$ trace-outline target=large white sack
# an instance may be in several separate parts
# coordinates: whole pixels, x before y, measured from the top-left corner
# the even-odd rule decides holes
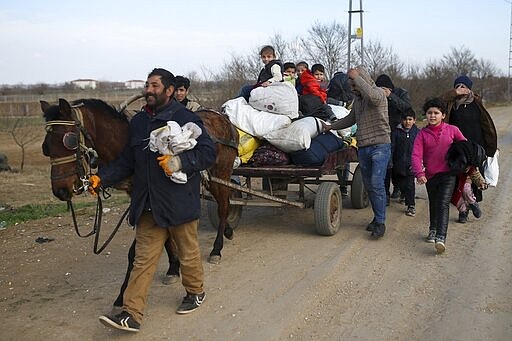
[[[350,110],[344,107],[345,106],[340,106],[336,105],[328,104],[329,106],[332,110],[337,119],[340,119],[346,116],[350,113]]]
[[[351,111],[343,106],[339,106],[330,104],[328,104],[331,108],[333,112],[337,119],[339,119],[343,118],[349,114],[350,112]],[[352,135],[355,135],[355,132],[357,128],[358,127],[354,124],[353,126],[347,128],[341,129],[337,131],[338,135],[344,137],[348,137]]]
[[[314,117],[305,117],[307,118],[302,118],[293,122],[288,126],[271,132],[262,137],[284,152],[291,152],[309,148],[311,143],[311,139],[321,133],[322,129],[322,120]]]
[[[229,100],[222,105],[223,112],[227,114],[232,124],[251,135],[260,138],[271,131],[280,129],[287,126],[291,123],[291,119],[288,117],[283,115],[279,115],[257,110],[251,107],[243,97],[233,99]]]
[[[258,110],[264,111],[287,116],[293,119],[298,117],[298,98],[297,91],[290,82],[276,82],[267,87],[257,87],[251,91],[249,99],[249,105]]]

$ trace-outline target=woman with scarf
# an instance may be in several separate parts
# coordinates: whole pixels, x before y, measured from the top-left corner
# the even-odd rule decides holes
[[[495,126],[489,113],[484,107],[480,96],[472,92],[473,81],[465,75],[461,75],[454,80],[454,88],[445,93],[443,97],[447,104],[447,114],[444,122],[457,126],[465,137],[469,140],[480,145],[484,148],[486,156],[493,157],[497,149],[497,134]],[[478,202],[482,201],[482,191],[474,185],[472,185],[472,190],[476,199],[475,210],[471,211],[481,214]],[[458,223],[467,223],[468,211],[460,211]],[[483,169],[479,170],[483,175]]]

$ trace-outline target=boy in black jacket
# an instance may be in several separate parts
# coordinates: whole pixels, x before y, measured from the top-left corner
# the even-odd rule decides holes
[[[412,109],[408,109],[401,117],[401,122],[392,132],[392,144],[393,176],[396,177],[400,190],[404,195],[406,208],[405,215],[414,217],[416,212],[415,209],[415,178],[411,170],[411,157],[414,141],[419,131],[418,127],[415,124],[415,113]]]

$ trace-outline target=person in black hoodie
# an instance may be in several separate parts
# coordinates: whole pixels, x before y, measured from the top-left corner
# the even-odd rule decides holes
[[[399,87],[395,87],[390,77],[386,74],[382,74],[376,78],[375,82],[377,86],[381,87],[384,91],[388,101],[388,106],[389,124],[392,132],[399,123],[400,125],[402,114],[411,108],[409,93],[404,89]],[[390,198],[396,199],[400,197],[400,193],[398,184],[394,178],[392,180],[392,169],[388,167],[385,180],[385,185],[388,203]],[[393,182],[393,192],[390,196],[390,183]]]
[[[165,69],[156,68],[148,76],[144,92],[147,105],[131,119],[129,130],[129,140],[119,157],[107,165],[99,168],[98,175],[92,175],[89,180],[91,192],[96,192],[100,186],[109,187],[129,176],[133,175],[133,187],[130,206],[129,223],[135,226],[136,237],[135,258],[123,299],[123,311],[118,314],[106,314],[99,317],[100,322],[109,327],[134,332],[139,331],[147,299],[147,295],[166,240],[171,236],[176,243],[178,254],[182,267],[182,281],[187,293],[177,311],[180,315],[195,311],[205,299],[203,284],[204,276],[197,232],[198,222],[201,213],[200,192],[201,172],[214,164],[216,156],[215,147],[200,118],[180,104],[173,97],[175,86],[175,76]],[[149,149],[148,143],[151,132],[167,125],[167,121],[175,121],[181,126],[191,121],[201,129],[201,135],[196,139],[197,145],[192,149],[183,151],[178,155],[162,155]],[[187,183],[178,183],[171,180],[172,172],[183,171],[187,176]]]
[[[405,215],[414,217],[416,213],[415,204],[415,178],[411,168],[411,157],[414,141],[419,131],[419,130],[415,123],[415,113],[412,109],[408,109],[402,116],[402,120],[400,124],[396,126],[392,132],[392,144],[393,176],[396,180],[401,193],[404,195],[406,208]]]

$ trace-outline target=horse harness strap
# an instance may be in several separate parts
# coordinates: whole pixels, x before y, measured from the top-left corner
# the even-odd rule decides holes
[[[98,155],[94,147],[93,141],[90,135],[83,125],[83,116],[82,111],[78,108],[84,104],[80,104],[71,108],[77,120],[56,120],[47,122],[45,127],[56,126],[74,126],[78,131],[73,133],[77,134],[78,140],[75,153],[71,155],[49,159],[52,166],[55,166],[73,162],[77,162],[77,167],[76,172],[79,178],[83,181],[87,180],[85,176],[87,172],[91,174],[96,172],[97,166],[91,161],[93,158],[97,159]],[[86,144],[86,139],[91,143],[93,147],[89,148]],[[65,174],[53,179],[69,176],[71,174]],[[69,149],[65,144],[64,137],[63,138],[63,144]],[[82,190],[86,190],[83,187]]]

